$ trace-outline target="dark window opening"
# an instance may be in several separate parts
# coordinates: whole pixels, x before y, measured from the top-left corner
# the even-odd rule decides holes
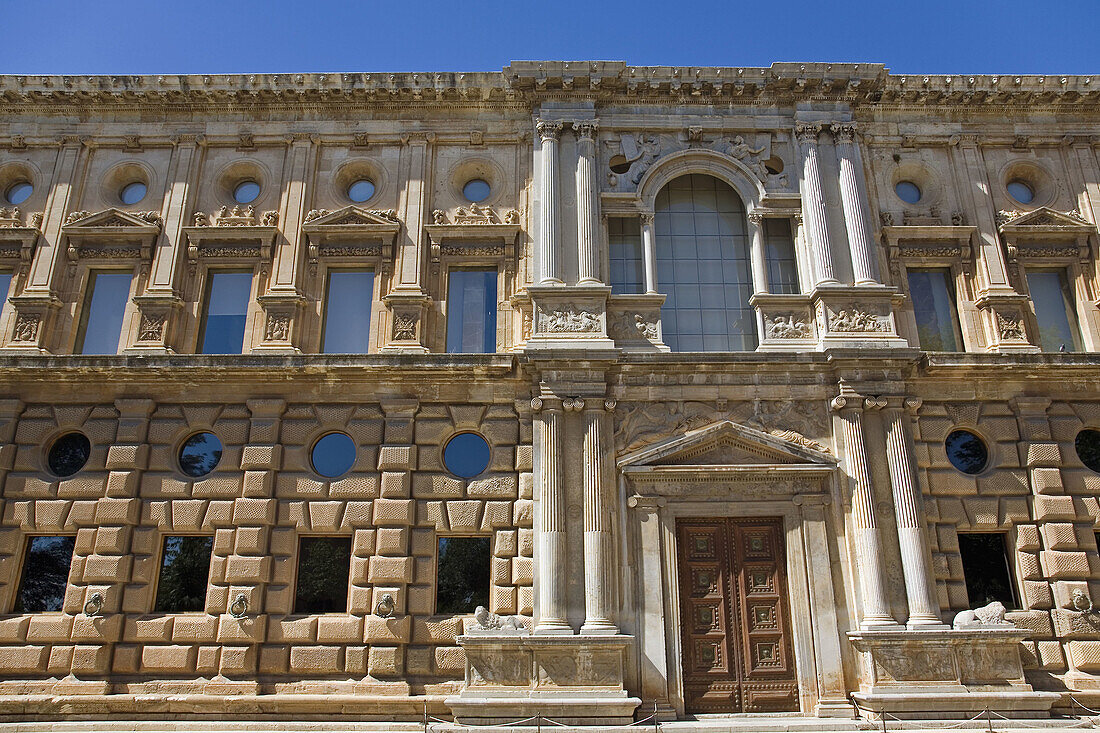
[[[470,614],[479,606],[489,607],[490,567],[490,537],[446,537],[439,538],[438,551],[436,612],[440,614]]]
[[[13,610],[17,613],[58,612],[62,609],[76,537],[70,536],[37,536],[28,538],[21,579]]]
[[[970,608],[980,607],[994,601],[999,601],[1009,609],[1018,608],[1014,582],[1013,584],[1008,549],[1005,535],[1001,533],[959,533],[958,538]]]
[[[945,449],[948,459],[955,468],[964,473],[974,475],[981,473],[987,466],[989,458],[988,449],[983,441],[975,434],[966,430],[955,430],[950,433],[945,440]]]
[[[350,571],[351,537],[302,537],[299,544],[298,577],[294,612],[298,614],[329,613],[346,613]]]
[[[154,609],[157,612],[201,612],[205,610],[205,605],[213,538],[208,536],[168,536],[164,541],[160,573]]]
[[[79,432],[72,432],[59,437],[50,447],[47,457],[47,463],[50,471],[59,478],[66,478],[74,475],[82,469],[89,459],[91,446],[88,438]]]

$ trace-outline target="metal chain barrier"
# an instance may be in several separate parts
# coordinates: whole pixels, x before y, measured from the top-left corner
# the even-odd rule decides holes
[[[476,730],[488,730],[518,726],[533,721],[537,732],[541,733],[542,726],[573,727],[572,724],[564,723],[544,716],[540,713],[530,717],[497,724],[469,724],[443,719],[429,715],[426,703],[424,707],[423,724],[424,733],[432,733],[434,724],[442,724],[451,729],[475,731]],[[657,718],[657,704],[654,703],[653,713],[646,717],[628,724],[616,725],[600,725],[598,730],[628,730],[652,726],[653,733],[659,733],[661,725]]]

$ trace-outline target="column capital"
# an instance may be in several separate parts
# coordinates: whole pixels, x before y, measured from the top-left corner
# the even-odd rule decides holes
[[[754,224],[759,226],[765,218],[763,214],[758,211],[750,211],[747,216],[748,220]]]
[[[542,140],[547,141],[558,141],[565,125],[560,121],[539,120],[536,124],[536,130]]]
[[[655,214],[652,212],[643,212],[639,214],[640,221],[645,225],[652,225],[654,220]]]
[[[589,140],[594,142],[597,135],[599,126],[597,122],[593,120],[582,120],[573,122],[573,127],[579,139],[585,140]]]
[[[822,130],[823,125],[819,123],[814,123],[798,122],[795,126],[795,134],[799,144],[815,144]]]
[[[835,142],[839,144],[849,145],[853,143],[857,130],[856,124],[850,123],[834,123],[830,125],[830,130],[833,135]]]

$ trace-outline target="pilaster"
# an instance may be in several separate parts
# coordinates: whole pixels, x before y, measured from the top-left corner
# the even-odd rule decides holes
[[[614,594],[613,571],[615,562],[612,544],[612,517],[608,497],[612,472],[609,465],[613,450],[613,438],[609,412],[615,408],[614,400],[588,399],[583,402],[584,435],[583,444],[583,511],[585,591],[585,621],[581,629],[581,634],[615,634],[619,631],[614,621]]]
[[[567,551],[566,502],[562,461],[564,421],[562,400],[554,397],[536,397],[531,402],[534,413],[534,459],[536,495],[540,508],[536,535],[538,576],[538,615],[535,628],[535,634],[574,634],[567,620],[566,555]]]

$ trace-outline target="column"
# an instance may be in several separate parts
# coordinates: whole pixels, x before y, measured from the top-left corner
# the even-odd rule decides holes
[[[764,218],[759,212],[751,212],[748,216],[751,226],[752,233],[751,252],[751,267],[753,283],[754,293],[768,293],[768,285],[763,222]]]
[[[860,627],[889,626],[897,625],[888,610],[882,570],[880,543],[874,509],[873,489],[863,437],[862,418],[863,399],[856,395],[842,395],[833,399],[832,406],[842,415],[846,470],[856,485],[851,499],[852,513],[852,545],[855,551],[857,566],[856,571],[861,592],[863,616]]]
[[[405,225],[402,230],[403,239],[399,241],[396,256],[397,261],[393,290],[421,295],[423,291],[421,274],[424,264],[425,233],[422,225],[425,220],[431,188],[433,133],[410,133],[402,139],[405,145],[401,155],[402,174],[405,185],[400,202],[405,214]]]
[[[817,139],[821,129],[821,124],[799,123],[796,126],[796,135],[799,145],[803,163],[801,187],[802,209],[806,221],[808,238],[815,257],[817,282],[837,283],[835,275],[830,246],[822,183],[819,167],[817,147]]]
[[[942,625],[931,565],[930,553],[921,506],[922,500],[916,477],[916,463],[907,434],[905,420],[905,408],[916,409],[921,401],[916,398],[889,397],[884,413],[887,435],[887,456],[893,495],[902,565],[909,611],[908,627]]]
[[[536,126],[542,145],[540,173],[538,182],[541,204],[538,226],[538,244],[542,266],[540,284],[547,285],[564,284],[560,277],[559,230],[559,176],[558,145],[564,123],[540,120]]]
[[[645,275],[645,286],[646,294],[657,294],[655,251],[654,213],[642,213],[640,216],[642,224],[643,256]]]
[[[875,274],[873,245],[867,205],[865,183],[862,173],[862,164],[858,149],[854,143],[855,124],[832,124],[831,129],[834,136],[839,163],[839,175],[841,196],[856,285],[869,285],[878,284]]]
[[[615,404],[613,400],[592,399],[585,400],[584,415],[585,430],[583,446],[583,539],[586,619],[581,629],[581,633],[598,634],[616,634],[618,630],[613,620],[613,603],[611,514],[607,498],[608,480],[611,475],[607,465],[608,457],[612,454],[609,437],[610,429],[607,410],[613,409]]]
[[[636,588],[643,589],[638,595],[640,602],[639,627],[635,632],[639,638],[640,694],[644,702],[640,709],[651,708],[655,701],[662,710],[669,709],[669,675],[668,650],[670,645],[666,643],[665,602],[663,586],[662,527],[661,517],[666,501],[663,497],[634,495],[626,502],[635,513],[637,524],[637,545],[640,549],[639,557],[630,564],[636,571]]]
[[[535,632],[547,634],[572,634],[572,629],[567,622],[566,543],[566,507],[562,467],[562,445],[563,413],[560,401],[553,398],[546,400],[537,397],[532,400],[532,409],[539,414],[535,422],[536,434],[535,464],[537,488],[540,505],[537,537],[538,547],[538,619]]]
[[[599,231],[599,217],[598,180],[596,168],[596,140],[598,127],[595,121],[580,121],[574,124],[577,136],[576,199],[577,203],[579,284],[600,284]]]
[[[298,276],[301,244],[301,229],[307,208],[309,190],[315,166],[316,150],[320,138],[308,133],[292,133],[287,139],[289,147],[286,179],[283,183],[283,195],[281,203],[280,221],[287,245],[275,247],[274,264],[268,290],[272,293],[284,292],[296,296],[298,291],[296,280]]]

